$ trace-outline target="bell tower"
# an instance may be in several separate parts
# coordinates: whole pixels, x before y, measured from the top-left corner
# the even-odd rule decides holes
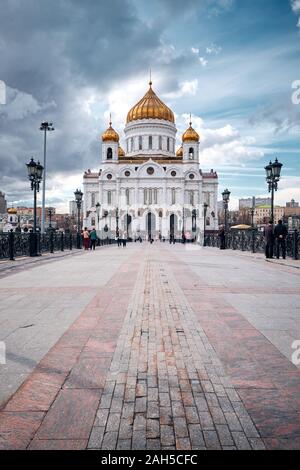
[[[107,130],[102,134],[102,162],[108,162],[106,163],[116,162],[118,161],[119,139],[119,135],[112,127],[111,117],[110,119],[109,126]]]
[[[192,122],[190,120],[189,127],[185,132],[182,137],[183,159],[184,162],[199,163],[199,144],[200,138],[198,133],[194,130],[192,126]]]

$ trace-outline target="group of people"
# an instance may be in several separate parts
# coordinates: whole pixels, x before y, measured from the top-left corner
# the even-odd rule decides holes
[[[94,228],[90,231],[85,227],[82,233],[83,243],[84,249],[86,250],[90,249],[95,250],[98,239],[97,233],[95,228]]]
[[[265,255],[267,259],[273,258],[275,247],[276,255],[277,259],[279,259],[281,253],[284,260],[286,257],[286,240],[288,233],[287,227],[284,225],[282,220],[279,220],[277,225],[274,228],[272,219],[270,220],[268,225],[264,228],[265,248]],[[226,240],[225,227],[221,226],[219,233],[220,243],[220,249],[222,250],[226,249]]]
[[[288,233],[287,227],[283,224],[282,220],[279,220],[277,225],[273,228],[273,222],[274,221],[270,220],[268,226],[264,230],[264,235],[266,244],[265,247],[265,254],[267,259],[273,258],[274,250],[274,245],[276,249],[276,256],[278,260],[280,257],[280,253],[282,253],[282,258],[285,259],[286,257],[286,240]]]

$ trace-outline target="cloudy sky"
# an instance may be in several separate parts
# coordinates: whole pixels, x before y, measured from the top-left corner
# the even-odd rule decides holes
[[[47,0],[0,0],[0,79],[6,83],[6,104],[0,104],[0,190],[4,191],[10,204],[31,204],[32,196],[26,176],[25,164],[31,156],[42,159],[44,138],[39,130],[40,121],[52,121],[56,130],[48,135],[48,165],[47,202],[62,211],[67,209],[67,201],[72,199],[74,188],[81,186],[83,170],[98,169],[100,162],[100,137],[108,122],[111,111],[114,127],[122,137],[126,114],[130,108],[147,90],[151,66],[154,90],[174,110],[178,132],[178,145],[191,113],[194,126],[201,135],[201,168],[218,170],[220,181],[220,192],[227,186],[232,192],[233,206],[239,197],[266,194],[263,166],[277,155],[285,166],[276,201],[283,204],[293,196],[300,201],[300,106],[295,82],[300,80],[300,0],[86,0],[62,0],[54,2]]]

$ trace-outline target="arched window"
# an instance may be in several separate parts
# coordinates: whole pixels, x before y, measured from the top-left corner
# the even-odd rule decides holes
[[[189,200],[190,205],[192,205],[193,207],[194,203],[194,191],[190,191],[189,196],[190,202]]]
[[[112,149],[110,146],[107,150],[107,159],[112,159]]]
[[[142,150],[142,136],[139,136],[139,150]]]
[[[175,205],[176,203],[176,189],[174,188],[172,188],[172,194],[171,192],[172,196],[172,205]]]
[[[157,194],[158,196],[158,190],[156,189],[154,189],[154,204],[157,204],[158,202]]]
[[[144,205],[147,205],[147,189],[144,189]]]
[[[130,191],[128,188],[125,190],[126,204],[127,205],[131,204],[130,203]]]
[[[130,152],[134,151],[133,150],[133,144],[134,146],[133,138],[131,138],[130,141]]]
[[[129,139],[127,139],[126,142],[127,153],[129,153]]]
[[[162,136],[159,136],[159,150],[162,150]]]
[[[93,216],[91,220],[91,225],[94,226],[95,226],[95,219]]]
[[[149,149],[152,150],[152,136],[149,136]]]
[[[111,191],[107,191],[107,204],[110,205],[111,205],[112,197]]]
[[[91,193],[91,206],[94,207],[95,205],[95,193]]]
[[[170,151],[170,139],[168,136],[167,141],[167,151]]]
[[[191,146],[191,148],[189,148],[189,159],[192,160],[194,159],[194,150]]]
[[[152,189],[149,189],[149,204],[152,204]]]

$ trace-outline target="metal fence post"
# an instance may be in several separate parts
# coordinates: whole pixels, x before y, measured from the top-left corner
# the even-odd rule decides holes
[[[295,228],[294,232],[293,241],[293,249],[294,259],[297,260],[298,260],[298,232]]]
[[[51,230],[50,233],[50,253],[53,254],[54,252],[54,237],[53,230]]]
[[[61,251],[64,251],[64,235],[62,231],[61,236]]]
[[[69,243],[69,247],[71,251],[72,249],[72,245],[73,237],[72,239],[72,234],[70,231],[69,238],[70,242]]]
[[[9,233],[9,259],[12,261],[14,261],[14,232],[12,231],[10,232]]]

